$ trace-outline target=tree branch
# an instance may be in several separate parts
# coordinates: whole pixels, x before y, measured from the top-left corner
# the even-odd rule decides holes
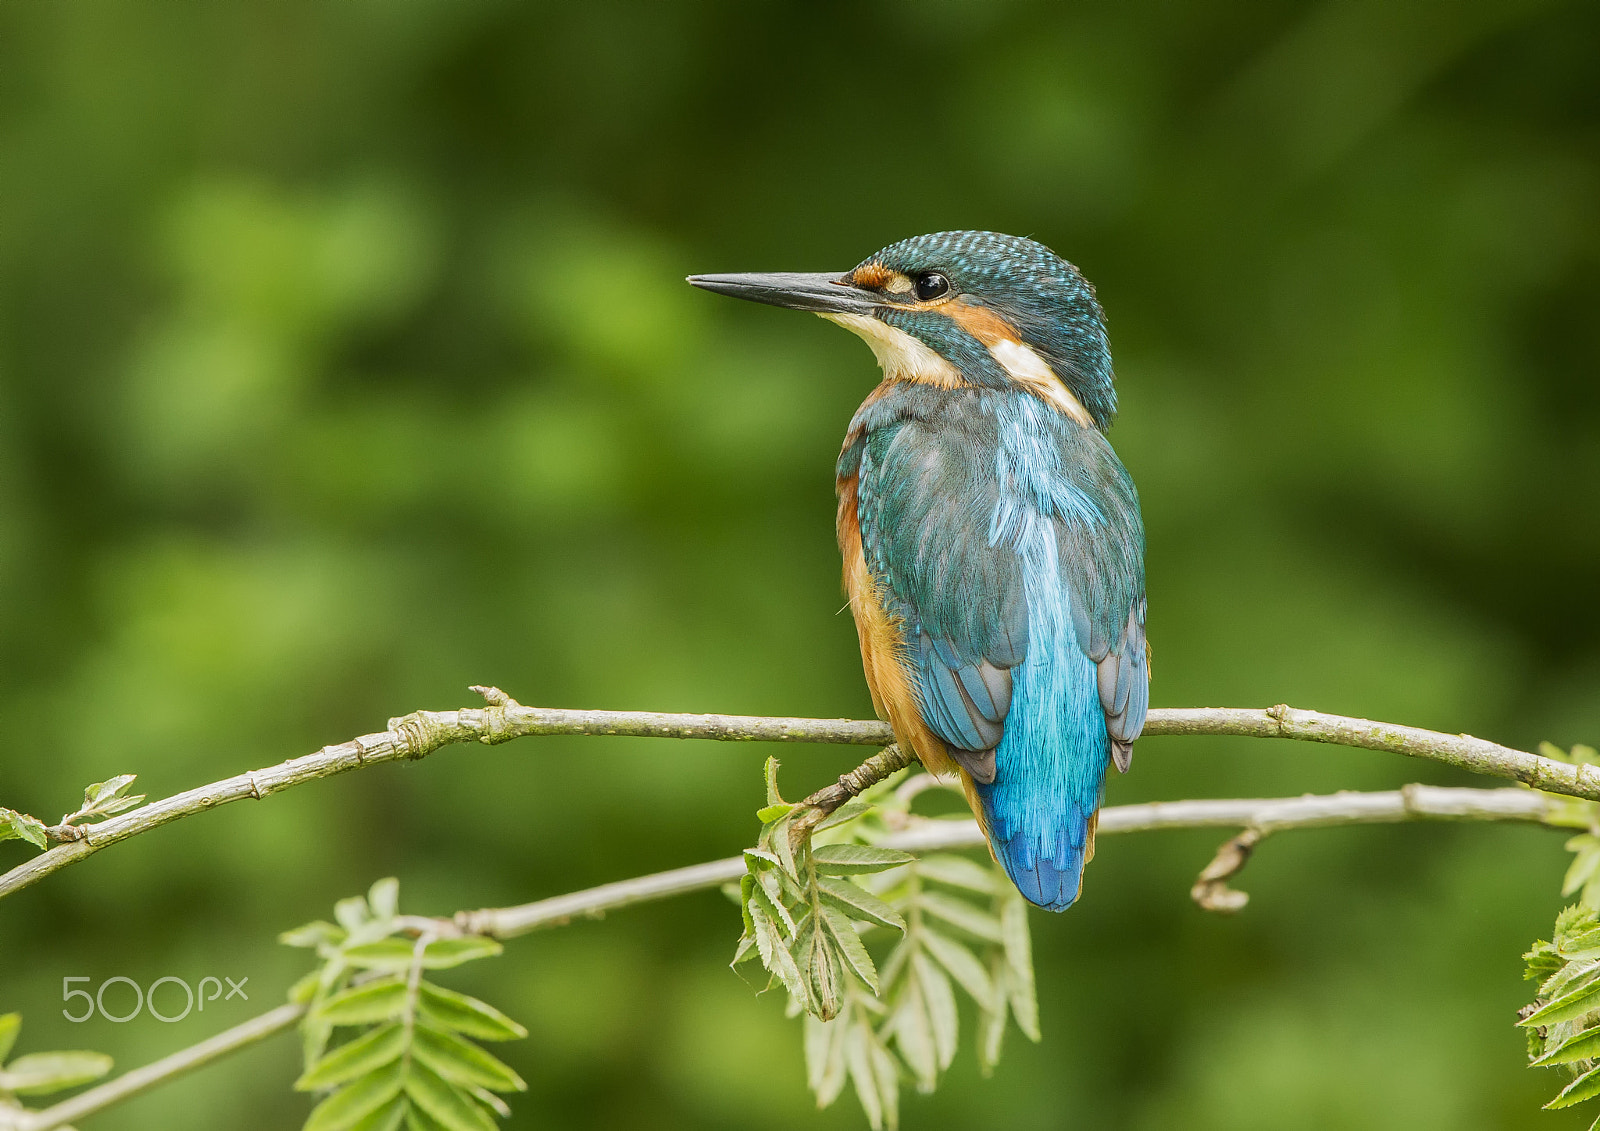
[[[291,1003],[276,1008],[208,1039],[39,1111],[15,1117],[10,1124],[0,1124],[18,1131],[49,1131],[118,1103],[293,1026],[305,1012],[305,1005]]]
[[[1241,827],[1256,834],[1285,829],[1427,820],[1546,822],[1556,803],[1538,792],[1519,789],[1468,789],[1408,785],[1394,792],[1351,792],[1290,798],[1199,800],[1117,806],[1100,810],[1099,832],[1103,835],[1174,828]],[[607,913],[628,906],[721,886],[745,874],[744,857],[735,856],[621,881],[516,906],[456,912],[452,918],[407,917],[406,928],[421,934],[476,934],[505,939]],[[295,1025],[305,1011],[304,1005],[288,1004],[56,1105],[0,1125],[16,1131],[51,1131]],[[985,843],[975,821],[912,817],[906,828],[882,840],[885,846],[920,852],[978,847]]]
[[[179,793],[94,825],[75,827],[78,836],[0,875],[0,898],[27,886],[110,845],[176,820],[237,800],[261,798],[296,785],[373,764],[418,759],[446,746],[473,741],[494,744],[533,735],[608,735],[887,746],[894,738],[885,722],[573,710],[525,707],[495,688],[476,688],[490,705],[442,712],[420,711],[390,721],[389,728],[307,755]],[[1391,724],[1298,710],[1281,705],[1268,709],[1214,708],[1154,709],[1147,719],[1144,735],[1229,735],[1306,740],[1383,751],[1431,759],[1481,773],[1517,780],[1549,792],[1600,801],[1600,768],[1560,762],[1465,735],[1448,735]]]

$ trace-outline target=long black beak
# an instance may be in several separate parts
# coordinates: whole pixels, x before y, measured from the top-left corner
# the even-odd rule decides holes
[[[840,313],[869,314],[882,302],[881,296],[845,282],[841,274],[791,273],[745,273],[688,276],[687,281],[692,285],[718,293],[771,305],[819,313]]]

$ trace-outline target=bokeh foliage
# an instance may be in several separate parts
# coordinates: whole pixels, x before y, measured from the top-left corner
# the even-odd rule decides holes
[[[889,240],[938,227],[983,227],[1036,235],[1084,267],[1108,310],[1124,411],[1113,437],[1145,500],[1157,704],[1290,703],[1533,744],[1592,742],[1600,731],[1600,381],[1599,11],[1575,2],[664,4],[289,0],[215,5],[16,0],[0,13],[0,718],[0,803],[54,820],[88,783],[131,772],[152,797],[346,738],[410,708],[467,703],[466,685],[491,681],[531,704],[861,716],[869,712],[832,543],[831,463],[848,415],[875,378],[861,344],[810,319],[718,301],[679,282],[690,271],[845,268]],[[1251,866],[1251,908],[1234,921],[1202,916],[1186,897],[1214,837],[1155,833],[1105,844],[1070,915],[1032,919],[1044,1042],[1014,1042],[991,1081],[959,1059],[935,1097],[904,1096],[907,1126],[1306,1128],[1524,1127],[1547,1093],[1506,1022],[1525,999],[1517,957],[1560,906],[1561,840],[1544,830],[1431,827],[1316,831],[1274,839]],[[172,1025],[60,1019],[60,978],[249,976],[253,1009],[276,1003],[300,971],[273,937],[382,875],[399,875],[417,911],[505,904],[731,852],[753,840],[761,749],[639,740],[538,739],[325,782],[138,838],[0,906],[0,1009],[23,1011],[25,1049],[104,1048],[128,1068],[245,1016],[238,1001]],[[511,1126],[858,1127],[857,1110],[813,1111],[795,1026],[725,969],[736,920],[708,893],[523,940],[460,976],[532,1030],[504,1058],[529,1083]],[[1148,740],[1109,800],[1377,787],[1444,774],[1376,754],[1239,741]],[[284,1039],[119,1110],[118,1127],[291,1126],[305,1115],[294,1042]],[[794,789],[853,765],[852,750],[787,752]]]

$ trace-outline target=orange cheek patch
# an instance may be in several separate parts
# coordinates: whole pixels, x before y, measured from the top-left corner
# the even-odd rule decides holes
[[[1016,328],[988,307],[960,301],[943,304],[936,308],[955,322],[970,335],[986,346],[991,346],[1000,341],[1021,339]]]

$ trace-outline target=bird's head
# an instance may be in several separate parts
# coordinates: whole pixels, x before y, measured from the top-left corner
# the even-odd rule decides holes
[[[1117,410],[1112,367],[1102,313],[1092,287],[1072,265],[1035,240],[989,232],[954,231],[908,238],[883,249],[843,274],[765,273],[691,276],[687,281],[705,289],[769,304],[814,312],[855,332],[870,344],[888,379],[920,381],[947,387],[1024,387],[1084,425],[1106,430]]]

